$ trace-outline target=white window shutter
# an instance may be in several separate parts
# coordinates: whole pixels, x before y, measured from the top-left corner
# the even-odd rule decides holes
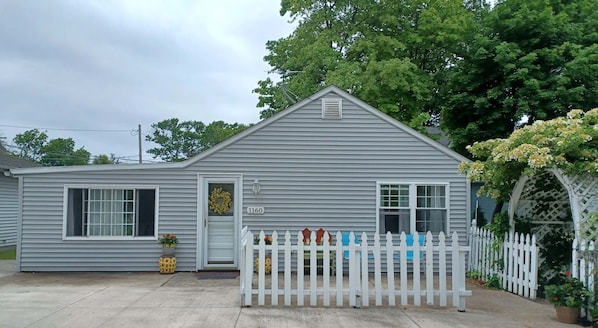
[[[338,98],[322,98],[322,119],[342,119],[342,99]]]

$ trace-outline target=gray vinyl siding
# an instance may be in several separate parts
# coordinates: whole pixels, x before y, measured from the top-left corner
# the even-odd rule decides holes
[[[17,242],[17,229],[18,207],[18,179],[1,175],[0,176],[0,247],[11,246],[15,246]]]
[[[458,161],[374,115],[359,108],[351,102],[343,100],[343,120],[321,120],[320,101],[316,100],[300,110],[296,111],[197,163],[203,172],[235,171],[239,169],[239,163],[234,159],[241,159],[245,181],[244,190],[250,190],[253,179],[259,179],[262,188],[260,194],[245,193],[243,206],[265,206],[265,214],[260,216],[244,214],[243,224],[254,230],[297,230],[307,227],[315,229],[365,231],[373,236],[376,230],[376,181],[387,181],[449,183],[451,201],[450,208],[451,228],[465,237],[466,225],[466,179],[457,173]]]
[[[451,232],[457,231],[465,245],[469,208],[468,181],[456,172],[459,161],[454,157],[419,139],[344,98],[342,120],[321,120],[321,100],[315,100],[235,139],[189,161],[189,166],[158,169],[119,169],[100,171],[29,174],[24,176],[22,249],[21,250],[21,271],[157,271],[161,250],[157,241],[137,240],[124,241],[62,240],[64,186],[71,184],[111,184],[150,185],[159,187],[158,233],[175,233],[181,239],[176,251],[178,271],[196,270],[197,228],[198,213],[203,210],[198,202],[198,176],[213,174],[240,174],[243,178],[242,184],[243,210],[240,226],[249,226],[255,233],[262,229],[269,233],[274,230],[296,232],[306,227],[316,230],[321,227],[329,231],[365,231],[371,239],[376,231],[377,206],[376,191],[378,182],[448,183],[450,193],[449,216]],[[247,215],[247,206],[265,207],[264,215]],[[256,195],[251,190],[254,179],[259,179],[262,191]]]
[[[250,190],[254,179],[260,179],[261,191],[257,196],[249,192],[244,195],[244,208],[251,206],[264,206],[265,215],[248,215],[244,210],[243,223],[256,233],[263,229],[268,234],[275,230],[282,232],[289,230],[294,234],[305,227],[315,230],[321,227],[330,232],[347,231],[366,232],[371,242],[377,229],[377,205],[376,190],[378,182],[448,183],[450,199],[449,209],[450,233],[457,230],[461,244],[467,244],[468,200],[468,183],[463,175],[457,174],[458,161],[408,133],[400,131],[393,125],[347,101],[343,101],[343,120],[337,121],[320,119],[320,101],[314,101],[309,105],[258,131],[198,163],[204,173],[220,172],[239,168],[233,159],[242,158],[245,185],[243,190]]]
[[[82,172],[24,177],[23,219],[23,228],[21,254],[21,271],[156,271],[158,267],[158,259],[162,251],[157,240],[63,240],[63,208],[64,186],[76,184],[115,185],[146,185],[159,187],[158,210],[155,218],[159,220],[158,233],[174,233],[181,239],[176,251],[178,270],[185,271],[195,270],[196,236],[196,196],[197,176],[190,172],[167,170],[149,170],[144,172],[134,171]]]

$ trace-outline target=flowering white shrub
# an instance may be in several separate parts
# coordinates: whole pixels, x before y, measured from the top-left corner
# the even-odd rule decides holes
[[[546,121],[538,121],[515,131],[507,139],[492,139],[472,144],[466,148],[474,157],[475,161],[461,163],[459,167],[460,172],[465,173],[472,182],[485,182],[484,187],[480,188],[480,193],[506,201],[514,185],[524,173],[530,175],[549,168],[559,168],[569,175],[590,174],[598,177],[598,107],[586,112],[577,109],[569,112],[565,117],[561,117]]]

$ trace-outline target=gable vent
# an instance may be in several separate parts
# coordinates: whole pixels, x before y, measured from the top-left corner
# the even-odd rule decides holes
[[[322,119],[342,119],[342,99],[338,98],[322,98]]]

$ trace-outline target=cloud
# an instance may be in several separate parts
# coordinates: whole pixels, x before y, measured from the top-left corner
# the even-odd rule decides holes
[[[49,1],[22,0],[4,2],[0,15],[0,39],[4,40],[0,52],[0,95],[3,111],[0,133],[10,145],[14,135],[31,127],[48,128],[49,138],[72,137],[78,147],[84,147],[94,155],[115,153],[118,157],[137,153],[137,138],[126,131],[135,130],[140,123],[147,134],[151,124],[174,117],[184,120],[197,120],[207,123],[217,120],[246,123],[258,121],[257,95],[251,93],[258,80],[266,78],[269,67],[263,61],[266,41],[286,36],[293,28],[285,18],[279,16],[279,0],[243,1],[152,1],[148,0],[76,1],[61,0]],[[124,130],[107,133],[77,131],[73,129],[90,130]],[[152,146],[144,144],[145,149]]]

